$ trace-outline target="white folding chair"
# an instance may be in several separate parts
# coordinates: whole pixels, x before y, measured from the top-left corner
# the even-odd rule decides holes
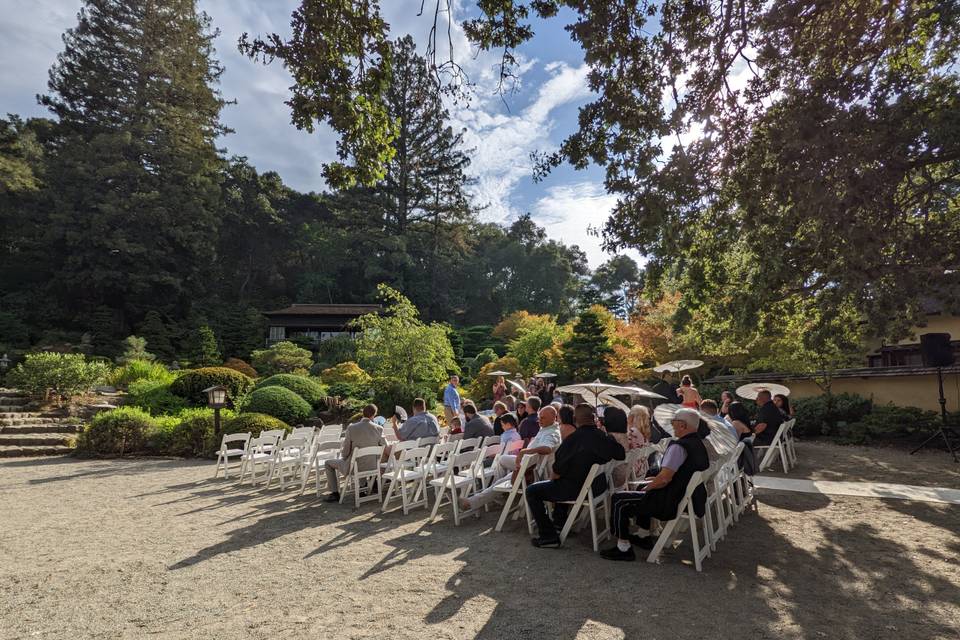
[[[466,451],[467,450],[474,450],[479,448],[481,442],[481,438],[477,437],[478,438],[461,439],[457,441],[457,447],[454,453],[458,454]]]
[[[695,489],[703,483],[702,472],[695,472],[691,477],[684,496],[678,506],[677,517],[665,523],[654,546],[647,559],[648,563],[657,563],[665,545],[674,542],[676,533],[682,534],[682,530],[678,531],[682,524],[686,525],[689,530],[693,547],[694,562],[697,572],[702,571],[702,562],[710,553],[709,535],[704,532],[704,543],[701,545],[697,527],[698,521],[705,530],[705,524],[702,518],[698,518],[693,510],[692,496]]]
[[[501,445],[497,444],[491,444],[480,449],[481,452],[473,469],[467,471],[461,470],[460,475],[465,475],[470,474],[479,481],[481,485],[481,489],[486,489],[489,484],[498,474],[497,464],[501,451]],[[486,464],[489,459],[490,463]]]
[[[224,478],[228,480],[229,457],[240,457],[241,467],[243,461],[243,457],[247,452],[249,442],[251,438],[251,432],[241,433],[223,434],[220,448],[217,453],[217,460],[214,478],[217,478],[222,465],[224,474]],[[243,446],[238,446],[240,442]]]
[[[417,447],[422,447],[426,446],[431,447],[435,445],[439,442],[439,438],[436,436],[425,436],[417,439],[416,444]]]
[[[305,487],[311,472],[316,472],[316,487],[318,498],[321,494],[321,482],[325,477],[324,469],[326,460],[336,458],[339,454],[342,448],[342,443],[338,440],[333,440],[329,441],[315,441],[309,461],[303,468],[302,473],[300,495],[305,491]]]
[[[296,427],[286,438],[304,438],[309,446],[312,442],[316,434],[316,429],[313,427]]]
[[[428,460],[427,465],[429,472],[430,478],[439,478],[446,472],[448,464],[457,447],[457,443],[451,443],[441,443],[433,445]]]
[[[494,491],[506,494],[506,500],[495,528],[497,532],[501,531],[507,519],[511,514],[515,504],[518,499],[522,505],[527,522],[529,534],[533,534],[533,521],[525,497],[525,493],[527,486],[526,478],[527,472],[539,462],[540,454],[530,454],[522,457],[515,481],[511,482],[511,477],[507,476],[495,482],[491,487]]]
[[[444,504],[444,498],[449,496],[449,503],[453,504],[454,519],[455,525],[459,525],[461,516],[467,514],[460,511],[459,498],[465,498],[469,496],[475,486],[475,478],[471,476],[460,476],[455,470],[472,468],[481,452],[475,449],[469,452],[458,454],[449,459],[442,477],[430,480],[429,485],[434,488],[436,496],[435,503],[427,523],[432,523],[436,516],[440,507]]]
[[[284,438],[286,434],[286,430],[282,429],[274,429],[260,432],[260,437],[273,437],[275,440],[274,444],[269,446],[265,447],[265,452],[272,452],[274,446],[278,443]]]
[[[590,520],[594,552],[598,551],[600,542],[609,536],[609,510],[607,502],[609,491],[609,476],[607,489],[596,495],[592,486],[594,480],[598,475],[605,474],[612,465],[608,463],[603,465],[597,464],[592,465],[576,499],[572,501],[560,501],[554,504],[566,504],[571,505],[570,510],[560,534],[560,545],[562,546],[574,524],[578,521],[581,509],[587,509]],[[598,509],[603,509],[604,515],[603,528],[598,527],[597,513]]]
[[[352,452],[349,471],[345,478],[340,493],[340,503],[342,504],[348,490],[353,489],[356,509],[363,502],[376,500],[378,502],[382,502],[382,485],[379,461],[383,455],[384,446],[371,446],[356,449]],[[370,464],[373,468],[366,470],[359,470],[359,460],[371,457],[375,459]],[[368,495],[361,497],[361,484],[365,487]],[[376,488],[376,494],[372,491],[374,484]]]
[[[281,490],[285,490],[287,472],[293,479],[300,471],[305,459],[309,456],[309,449],[306,438],[300,437],[291,437],[279,443],[270,464],[265,488],[269,488],[274,478],[278,476]]]
[[[779,427],[770,445],[757,446],[755,443],[754,448],[755,452],[765,451],[759,467],[759,471],[763,471],[771,467],[777,458],[780,459],[784,473],[790,472],[790,461],[789,456],[786,452],[786,447],[784,443],[784,435],[787,430],[792,427],[793,420],[782,423]]]
[[[462,440],[464,436],[462,432],[455,434],[448,434],[446,438],[445,442],[456,442]]]
[[[789,420],[784,435],[784,448],[789,459],[790,464],[795,467],[797,464],[797,456],[795,447],[796,439],[795,441],[794,431],[796,420],[794,417],[793,419]]]
[[[242,484],[247,472],[249,471],[252,485],[257,483],[257,466],[264,466],[268,468],[273,458],[273,451],[279,438],[275,435],[262,435],[256,438],[251,438],[248,444],[247,451],[242,457],[240,475],[238,483]]]
[[[383,501],[382,510],[387,511],[392,497],[399,493],[401,500],[404,515],[408,514],[409,510],[418,506],[429,506],[426,484],[428,472],[426,464],[430,452],[429,447],[417,447],[402,450],[395,466],[386,474],[382,476],[384,482],[389,481],[389,486]]]
[[[330,438],[339,440],[341,438],[343,429],[341,424],[335,424],[333,425],[326,425],[320,428],[319,436],[324,439],[328,439]]]

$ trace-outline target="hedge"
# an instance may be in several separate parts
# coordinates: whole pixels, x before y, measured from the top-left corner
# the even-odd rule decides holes
[[[278,386],[291,390],[305,400],[314,408],[321,408],[327,395],[326,388],[316,380],[303,376],[291,374],[276,374],[263,380],[256,385],[255,389],[273,386]]]
[[[289,434],[293,429],[281,420],[270,415],[259,413],[243,413],[235,417],[224,423],[223,428],[223,433],[241,433],[250,432],[252,437],[258,437],[262,431],[269,430],[282,429]]]
[[[281,386],[269,386],[257,389],[250,393],[244,404],[244,412],[261,413],[275,417],[290,425],[302,424],[312,414],[312,409],[309,403],[293,391]]]
[[[126,404],[139,407],[145,410],[153,416],[166,415],[175,415],[187,407],[186,401],[170,391],[171,384],[156,380],[141,380],[129,385]]]
[[[170,392],[186,400],[190,406],[201,406],[206,404],[207,400],[204,390],[213,386],[222,385],[228,388],[228,397],[231,401],[236,402],[249,392],[254,387],[254,381],[248,376],[233,369],[225,367],[205,367],[184,372],[170,385]]]
[[[114,455],[123,455],[129,453],[138,453],[144,451],[147,438],[150,431],[156,429],[161,424],[158,420],[139,407],[121,407],[116,409],[97,414],[83,431],[79,435],[77,441],[77,451],[83,453]]]
[[[233,369],[246,375],[252,378],[256,378],[260,376],[257,371],[250,364],[243,360],[238,358],[229,358],[224,362],[223,367]]]

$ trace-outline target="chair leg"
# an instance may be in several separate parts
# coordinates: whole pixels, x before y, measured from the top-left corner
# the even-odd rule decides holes
[[[494,531],[500,532],[502,529],[510,512],[516,492],[512,491],[508,494],[506,502],[501,512],[500,517]]]
[[[672,538],[673,532],[677,525],[678,519],[675,518],[667,523],[660,532],[658,539],[647,558],[647,563],[656,563],[664,547]]]
[[[591,500],[589,507],[589,513],[590,517],[593,547],[594,552],[598,552],[599,548],[598,534],[596,514],[594,506]]]

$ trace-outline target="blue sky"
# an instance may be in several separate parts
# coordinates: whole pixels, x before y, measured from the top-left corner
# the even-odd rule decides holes
[[[497,53],[474,55],[457,23],[469,16],[471,0],[454,0],[454,57],[464,66],[475,85],[475,96],[468,107],[451,107],[454,124],[467,128],[466,147],[474,149],[471,172],[478,178],[473,194],[476,204],[485,206],[482,218],[505,223],[528,210],[551,236],[583,248],[593,268],[611,256],[602,253],[600,239],[587,231],[602,225],[615,199],[603,192],[601,168],[576,171],[564,165],[539,184],[532,181],[531,151],[552,151],[576,126],[577,108],[589,100],[581,51],[562,28],[572,17],[568,12],[547,22],[535,22],[536,38],[520,52],[521,75],[517,90],[503,99],[494,93]],[[290,125],[289,111],[285,104],[291,78],[279,64],[264,66],[241,56],[235,47],[240,34],[289,33],[289,17],[298,0],[198,0],[221,33],[216,42],[218,58],[225,67],[221,87],[224,97],[238,102],[223,111],[223,121],[236,131],[220,141],[229,154],[246,155],[260,171],[276,170],[290,186],[302,190],[324,190],[320,166],[334,157],[335,134],[322,127],[310,135]],[[62,47],[61,32],[75,24],[81,0],[0,0],[4,18],[0,27],[0,37],[5,44],[0,55],[0,111],[28,116],[48,114],[36,104],[35,95],[46,90],[47,71]],[[382,0],[383,9],[395,37],[409,32],[422,47],[430,28],[427,16],[417,18],[418,0]]]

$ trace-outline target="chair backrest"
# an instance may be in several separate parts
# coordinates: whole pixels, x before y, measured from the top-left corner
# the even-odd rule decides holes
[[[418,438],[416,442],[417,446],[430,446],[434,445],[438,443],[438,436],[427,436],[425,437]]]
[[[550,479],[552,466],[554,461],[554,453],[549,453],[551,454],[541,456],[535,469],[535,474],[538,479],[543,480]]]
[[[363,447],[355,449],[352,453],[351,460],[351,465],[355,468],[357,468],[358,462],[359,459],[367,457],[376,456],[378,463],[383,451],[384,447],[380,446],[372,446],[368,447]],[[379,472],[379,464],[377,464],[375,470]]]
[[[279,449],[281,454],[290,453],[293,451],[298,451],[305,452],[309,449],[307,439],[303,437],[290,437],[279,444]]]
[[[480,451],[476,449],[465,453],[458,453],[451,457],[451,462],[448,466],[446,475],[449,476],[456,471],[475,471],[477,462],[480,458]]]
[[[483,441],[482,446],[486,447],[487,446],[492,445],[499,444],[501,439],[499,435],[495,435],[491,436],[487,436]]]
[[[415,470],[419,471],[423,469],[428,459],[430,452],[430,447],[416,447],[414,448],[408,448],[402,451],[398,463],[398,470],[401,475],[408,470]]]
[[[398,442],[399,440],[396,434],[392,428],[388,428],[384,427],[382,433],[384,440],[392,444]]]
[[[320,436],[333,436],[339,438],[343,430],[342,425],[336,424],[334,425],[326,425],[320,429]]]
[[[244,442],[244,449],[251,438],[251,432],[247,432],[245,433],[241,433],[223,434],[221,444],[221,449],[224,450],[228,448],[227,444],[234,442]]]
[[[457,444],[448,442],[434,445],[430,454],[429,464],[434,465],[447,463],[456,450]]]
[[[272,437],[274,444],[281,439],[285,435],[286,431],[283,429],[276,429],[272,430],[266,430],[261,432],[260,435],[261,438],[266,437]]]
[[[460,439],[457,444],[458,444],[457,453],[461,452],[468,449],[477,449],[480,444],[481,438],[477,437],[476,438]]]
[[[342,447],[342,443],[338,440],[328,440],[326,441],[320,441],[316,443],[316,450],[319,451],[338,450]]]
[[[296,427],[286,439],[295,438],[304,438],[308,444],[311,443],[315,435],[316,431],[314,427]]]
[[[459,441],[463,439],[463,433],[461,432],[462,433],[451,434],[447,436],[447,442],[454,442]]]
[[[408,440],[410,441],[402,441],[398,442],[393,445],[393,452],[396,453],[420,447],[418,441]],[[425,444],[423,448],[427,448]]]
[[[480,455],[481,460],[491,458],[495,459],[499,457],[502,452],[502,446],[498,443],[493,443],[484,446],[481,450],[482,452],[481,457]]]
[[[255,438],[251,438],[247,446],[249,452],[262,452],[265,446],[272,446],[276,444],[276,438],[273,436],[264,436],[260,436]]]

